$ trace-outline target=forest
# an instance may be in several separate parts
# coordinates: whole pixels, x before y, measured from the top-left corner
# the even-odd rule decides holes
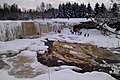
[[[59,4],[58,8],[57,9],[52,6],[52,4],[47,4],[43,2],[41,4],[36,7],[36,9],[26,9],[24,8],[22,9],[18,7],[18,4],[13,3],[15,4],[10,5],[6,3],[5,3],[1,6],[0,4],[0,20],[23,20],[36,19],[43,18],[41,19],[48,18],[69,18],[67,19],[72,18],[87,18],[91,17],[93,18],[97,16],[98,17],[102,15],[103,18],[104,16],[104,15],[109,13],[112,14],[112,17],[117,17],[118,15],[119,8],[118,7],[116,3],[114,3],[114,4],[111,8],[107,9],[103,2],[101,5],[98,3],[97,2],[94,6],[94,8],[92,8],[90,3],[87,4],[87,5],[83,3],[82,4],[74,3],[69,3],[71,2],[67,3]]]

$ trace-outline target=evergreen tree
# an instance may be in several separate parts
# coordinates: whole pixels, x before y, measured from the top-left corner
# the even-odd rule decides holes
[[[64,5],[59,4],[59,9],[58,16],[59,18],[63,18],[64,17],[63,6]]]
[[[68,13],[69,14],[68,10],[69,12],[69,7],[68,3],[66,3],[64,9],[64,17],[67,18],[69,17]]]
[[[100,12],[103,14],[107,12],[107,10],[104,4],[103,2],[100,8]]]
[[[18,19],[20,14],[19,13],[18,5],[17,4],[13,4],[12,6],[11,4],[10,10],[10,14],[9,19],[13,19],[14,20]]]
[[[94,11],[95,15],[98,15],[100,12],[100,8],[98,3],[96,3],[95,6]]]
[[[78,3],[74,3],[73,5],[74,13],[74,17],[77,18],[79,17],[79,7]]]
[[[6,3],[4,3],[3,8],[4,12],[3,10],[3,19],[7,19],[9,17],[10,11],[10,6]]]
[[[81,5],[81,16],[83,19],[86,15],[86,11],[87,11],[86,5],[82,4]]]
[[[87,9],[86,13],[87,11],[87,17],[92,17],[93,15],[93,10],[89,2],[88,4]]]
[[[84,4],[78,5],[78,3],[71,4],[70,2],[68,3],[60,5],[62,4],[59,5],[59,10],[58,17],[63,18],[81,18],[86,17],[87,9],[86,5]],[[91,14],[93,11],[90,5],[89,5],[88,10],[89,8],[88,12],[89,10]]]
[[[119,9],[116,3],[114,4],[113,5],[113,6],[111,10],[112,13],[117,17],[119,10]]]
[[[66,12],[66,16],[68,19],[72,17],[72,9],[70,1],[69,3],[66,3],[66,9],[65,7]]]
[[[80,4],[79,7],[79,18],[83,17],[81,16],[82,12],[82,8]]]
[[[0,4],[0,20],[3,20],[3,14],[4,14],[2,6]]]
[[[72,18],[75,18],[76,16],[76,3],[72,4]]]

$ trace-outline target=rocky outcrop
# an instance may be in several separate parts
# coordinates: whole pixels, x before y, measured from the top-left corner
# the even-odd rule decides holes
[[[106,69],[104,68],[111,69],[108,67],[103,67],[99,65],[102,64],[103,64],[115,62],[120,62],[120,58],[119,60],[120,55],[117,55],[113,54],[109,51],[102,49],[90,44],[77,44],[62,42],[54,42],[53,44],[53,48],[49,50],[49,51],[44,54],[40,55],[38,55],[38,61],[40,61],[40,62],[49,66],[54,66],[65,65],[76,66],[82,68],[83,71],[90,71],[99,70],[101,68]]]

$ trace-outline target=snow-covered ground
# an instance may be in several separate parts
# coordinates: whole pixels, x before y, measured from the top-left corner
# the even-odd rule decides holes
[[[37,51],[39,51],[39,53],[44,53],[44,51],[47,51],[48,46],[45,46],[44,41],[47,41],[44,39],[48,38],[50,40],[59,41],[63,41],[75,43],[89,43],[102,47],[118,47],[118,41],[120,41],[120,40],[114,37],[106,36],[102,35],[100,32],[100,31],[94,29],[92,30],[86,30],[84,29],[80,30],[82,33],[82,35],[78,35],[72,34],[70,33],[70,29],[66,28],[62,30],[61,33],[54,33],[56,32],[50,33],[45,35],[40,38],[32,39],[17,39],[12,41],[4,42],[0,42],[0,52],[1,54],[8,53],[17,53],[21,51],[22,51],[19,55],[29,56],[27,57],[35,56]],[[107,74],[102,72],[98,72],[84,73],[85,74],[73,72],[70,68],[66,68],[68,69],[63,69],[59,71],[52,71],[50,74],[50,79],[53,80],[76,80],[95,80],[115,80],[115,79],[111,77],[111,76]],[[4,80],[21,80],[17,78],[12,77],[14,76],[9,76],[7,72],[9,70],[0,70],[0,78]],[[47,74],[43,74],[38,76],[34,78],[31,79],[33,80],[47,80],[49,79],[48,72],[45,73]],[[38,69],[40,68],[39,64],[38,64],[34,65],[33,66],[33,67],[37,66],[37,70]],[[89,34],[89,37],[85,37],[84,34]],[[30,54],[29,51],[30,51],[34,52]],[[32,80],[30,79],[24,79],[27,80]],[[67,47],[69,46],[65,46],[63,47]],[[36,63],[32,63],[34,64]],[[46,69],[48,69],[47,67]],[[24,80],[23,78],[22,80]]]
[[[57,41],[62,41],[74,43],[88,43],[99,46],[100,47],[109,47],[107,48],[116,47],[120,47],[119,43],[120,41],[120,39],[116,38],[113,36],[105,36],[102,34],[101,33],[101,32],[95,29],[90,30],[84,29],[80,30],[82,33],[82,35],[79,35],[71,34],[70,29],[66,28],[65,28],[60,32],[62,33],[54,33],[56,32],[50,33],[45,35],[40,38],[34,39],[17,39],[12,41],[4,42],[0,42],[0,54],[6,53],[9,52],[13,53],[17,53],[21,50],[23,50],[27,48],[31,50],[35,50],[36,48],[36,51],[39,47],[39,49],[43,48],[41,49],[45,48],[45,51],[47,47],[44,46],[44,44],[45,38],[49,38],[47,39]],[[88,36],[86,36],[86,37],[83,35],[88,34],[90,35]]]
[[[81,29],[80,32],[82,32],[82,35],[75,35],[70,33],[70,29],[66,29],[68,28],[64,29],[63,29],[60,35],[58,32],[58,34],[48,35],[48,39],[51,40],[60,41],[64,41],[74,43],[88,43],[99,46],[100,47],[109,47],[107,48],[115,47],[119,47],[120,45],[119,46],[120,39],[114,37],[114,35],[109,36],[105,36],[102,34],[101,33],[99,30],[93,29]],[[85,35],[86,33],[86,37]],[[90,36],[87,36],[88,35]]]
[[[51,73],[50,71],[50,80],[115,80],[115,79],[111,77],[111,76],[106,73],[100,72],[93,72],[89,73],[89,72],[82,74],[84,73],[78,73],[71,71],[73,70],[67,69],[63,69],[65,70],[55,71],[57,72],[53,72]],[[49,80],[49,74],[48,73],[40,75],[34,78],[24,79],[14,78],[13,76],[9,76],[7,72],[3,70],[0,70],[0,74],[1,72],[0,77],[2,80],[9,80],[7,79],[12,80]]]
[[[37,50],[43,49],[44,50],[45,49],[46,51],[47,47],[46,46],[44,46],[44,42],[41,39],[17,39],[12,41],[8,41],[8,42],[0,42],[0,54],[4,54],[4,53],[18,53],[20,51],[25,49],[28,48],[29,50],[33,50],[36,49]],[[37,48],[37,47],[39,47]],[[39,49],[38,49],[39,48]]]
[[[47,33],[40,37],[41,38],[31,39],[16,39],[12,41],[2,42],[1,40],[0,45],[0,54],[15,53],[20,53],[16,56],[23,56],[27,57],[31,59],[32,59],[34,56],[35,60],[32,61],[34,62],[28,63],[25,64],[28,65],[32,68],[34,68],[35,73],[37,74],[38,69],[43,69],[45,71],[44,74],[38,75],[36,77],[32,78],[22,79],[23,80],[49,80],[49,75],[50,75],[50,80],[116,80],[108,74],[107,73],[99,72],[89,72],[82,74],[84,73],[77,73],[72,71],[70,67],[62,68],[62,70],[57,71],[53,70],[56,68],[49,68],[37,62],[36,57],[35,59],[37,53],[44,53],[48,48],[49,47],[45,46],[45,43],[43,42],[47,41],[44,39],[48,38],[49,40],[58,41],[62,41],[74,43],[88,43],[101,47],[107,47],[109,48],[114,47],[118,47],[120,46],[119,44],[120,40],[113,35],[109,36],[105,36],[101,34],[101,32],[95,29],[89,30],[85,29],[81,29],[80,32],[82,32],[82,35],[75,34],[71,34],[70,29],[66,28],[65,28],[60,32],[62,33],[53,32]],[[1,69],[0,72],[0,79],[3,80],[22,80],[19,78],[16,78],[12,76],[8,75],[9,70],[3,69]],[[69,21],[69,23],[73,22],[73,20],[58,19],[54,20],[54,18],[52,21],[57,24],[57,22],[55,21],[62,22]],[[3,58],[3,60],[6,62],[11,65],[13,63],[9,63],[9,61],[7,61],[8,57],[7,59],[4,55]],[[79,23],[80,23],[78,18],[78,20],[76,19],[75,21]],[[66,47],[73,48],[69,46],[64,46],[66,49]],[[89,33],[89,36],[85,36],[85,34],[88,35]],[[17,58],[14,59],[18,60]],[[84,21],[83,18],[82,20]],[[12,70],[11,68],[10,70]],[[51,73],[49,74],[47,73]],[[49,69],[51,70],[48,70]]]
[[[37,22],[38,22],[46,24],[48,23],[55,24],[56,23],[57,24],[61,23],[72,24],[79,24],[81,22],[91,21],[91,19],[81,18],[73,18],[67,19],[58,18],[54,19],[48,19],[42,20],[44,19],[38,19],[34,21]]]

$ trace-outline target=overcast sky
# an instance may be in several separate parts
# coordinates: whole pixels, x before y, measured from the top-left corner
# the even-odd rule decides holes
[[[101,3],[105,3],[106,6],[109,6],[110,4],[110,0],[0,0],[0,4],[6,3],[11,4],[15,3],[19,5],[19,7],[24,8],[31,9],[29,8],[35,9],[38,4],[39,6],[41,2],[50,3],[54,6],[52,7],[56,7],[57,8],[59,4],[60,3],[69,2],[73,2],[84,3],[88,4],[86,3],[90,2],[93,8],[94,5],[92,4],[95,4],[97,2]]]

